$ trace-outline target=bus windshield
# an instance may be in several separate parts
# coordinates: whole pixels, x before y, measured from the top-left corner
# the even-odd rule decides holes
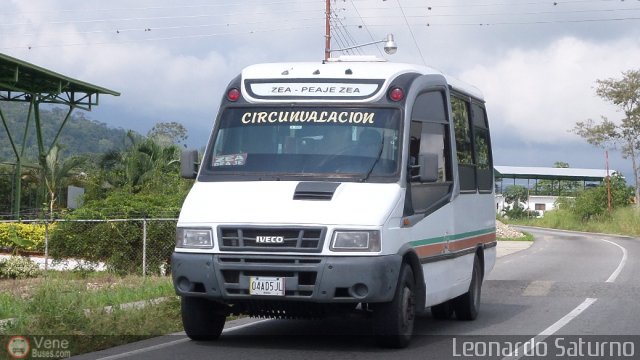
[[[383,177],[395,177],[399,172],[400,111],[396,109],[382,108],[308,107],[251,107],[247,108],[227,108],[221,116],[203,165],[205,179],[213,175],[267,176],[284,177],[353,177],[361,181]]]

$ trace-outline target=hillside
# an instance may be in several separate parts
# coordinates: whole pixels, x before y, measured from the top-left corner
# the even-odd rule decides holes
[[[127,130],[120,128],[110,128],[107,124],[92,120],[87,117],[91,113],[80,110],[74,110],[59,136],[58,143],[64,147],[63,156],[67,157],[78,154],[95,153],[103,153],[110,150],[123,148]],[[18,150],[21,146],[28,110],[28,104],[0,102],[0,106],[10,129]],[[43,129],[43,135],[45,146],[50,145],[67,113],[67,109],[60,107],[51,107],[41,106],[41,121]],[[0,127],[0,162],[15,162],[15,157],[10,142],[4,127]],[[26,144],[25,158],[32,161],[36,159],[37,149],[37,142],[34,122],[31,118]]]

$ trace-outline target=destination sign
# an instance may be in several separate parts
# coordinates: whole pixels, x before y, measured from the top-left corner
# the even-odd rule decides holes
[[[356,98],[368,98],[376,94],[380,88],[380,83],[352,83],[330,82],[274,82],[264,83],[252,83],[248,84],[251,94],[260,98]]]

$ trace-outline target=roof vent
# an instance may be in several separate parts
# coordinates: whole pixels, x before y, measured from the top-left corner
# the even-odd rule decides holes
[[[328,201],[332,200],[334,194],[340,183],[326,182],[300,182],[297,186],[294,193],[293,200],[313,200]]]

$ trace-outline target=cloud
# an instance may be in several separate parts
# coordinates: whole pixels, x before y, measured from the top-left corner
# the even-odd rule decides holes
[[[636,59],[640,58],[640,44],[635,41],[627,39],[604,43],[595,43],[572,37],[566,37],[555,40],[542,49],[514,48],[505,52],[501,59],[492,64],[479,64],[461,73],[459,77],[481,88],[485,95],[493,132],[502,136],[509,134],[530,143],[547,143],[561,141],[583,141],[569,131],[578,122],[589,118],[596,119],[603,115],[615,120],[621,116],[614,107],[595,95],[596,80],[621,76],[621,72],[638,67]]]

